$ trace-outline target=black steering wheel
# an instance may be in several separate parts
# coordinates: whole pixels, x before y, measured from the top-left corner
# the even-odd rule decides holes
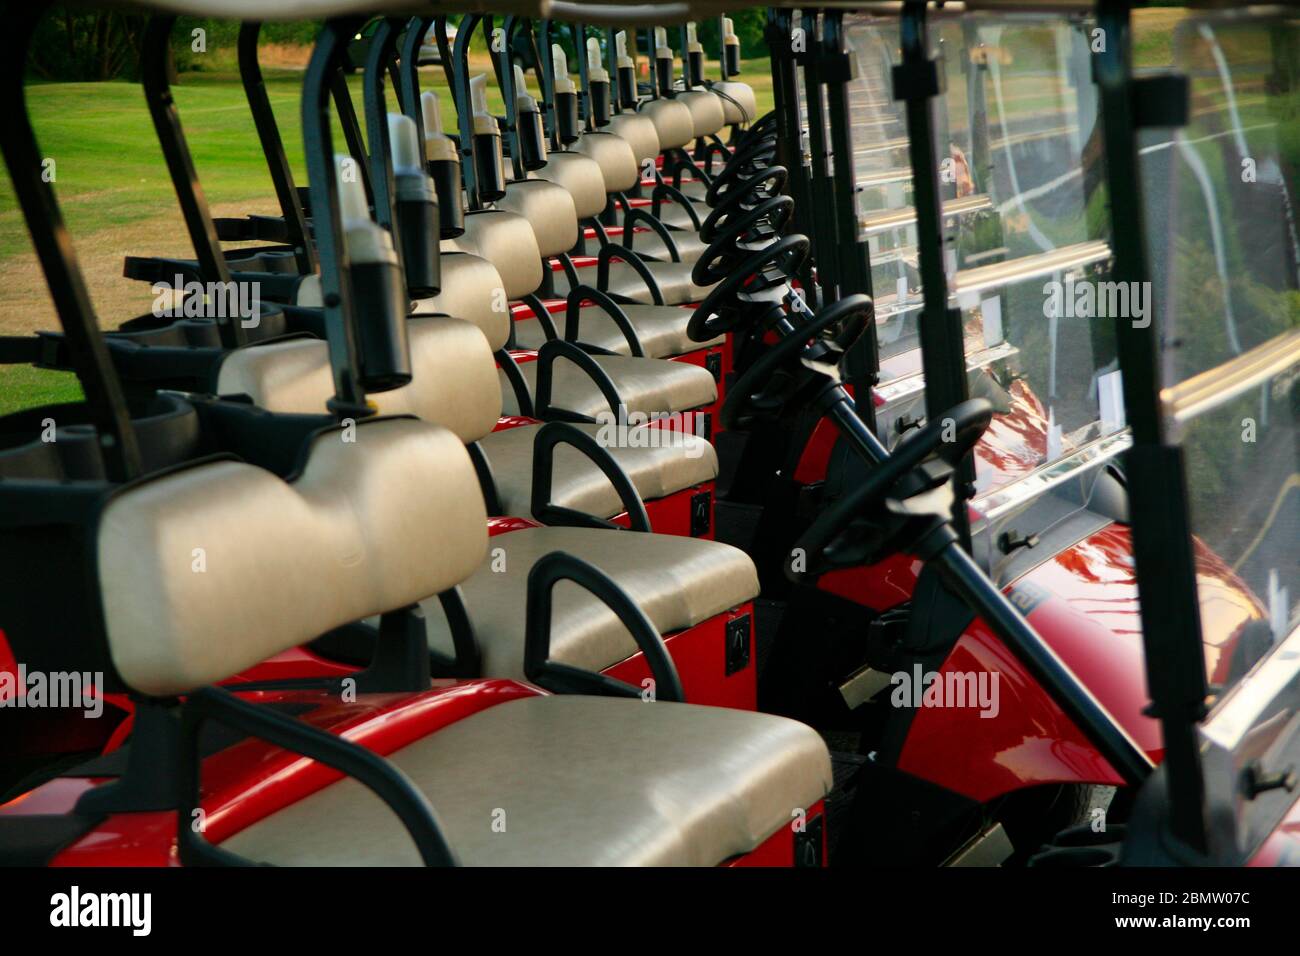
[[[782,337],[777,343],[766,351],[728,388],[719,419],[727,430],[745,428],[760,420],[769,420],[780,415],[790,401],[818,374],[801,363],[806,351],[812,350],[811,359],[835,364],[858,339],[874,315],[874,302],[866,295],[854,294],[822,309],[813,317]],[[799,323],[799,317],[791,316],[792,323]]]
[[[741,291],[757,291],[771,287],[772,283],[759,280],[749,288],[751,281],[770,268],[788,277],[796,274],[808,257],[810,249],[809,238],[800,234],[793,234],[784,237],[753,253],[720,282],[713,286],[708,295],[693,313],[687,327],[687,334],[693,341],[706,342],[737,328],[743,323],[746,310],[731,308],[733,298]]]
[[[875,535],[874,552],[896,550],[900,537],[907,533],[909,515],[932,523],[938,515],[921,507],[910,514],[905,506],[898,508],[895,517],[900,519],[891,533],[881,536],[879,527],[873,529],[858,521],[871,512],[886,509],[891,498],[901,501],[941,489],[950,483],[954,467],[973,449],[992,420],[994,409],[986,399],[969,399],[900,442],[886,460],[873,466],[860,485],[825,509],[794,546],[805,556],[806,569],[790,575],[795,578],[814,577],[827,570],[857,561],[852,556],[838,561],[835,555],[850,552],[856,539]],[[939,460],[927,462],[934,455]]]
[[[767,162],[760,162],[775,155],[776,139],[764,137],[751,143],[734,155],[709,185],[706,192],[705,201],[709,206],[716,206],[734,188],[738,187],[738,181],[742,175],[750,176],[761,166],[766,166]]]
[[[781,194],[788,179],[788,171],[785,166],[775,165],[763,170],[727,192],[725,196],[710,212],[699,229],[700,238],[706,242],[712,242],[716,234],[725,227],[728,220],[735,214],[745,210],[738,208],[758,196],[762,188],[767,187],[766,198],[775,198]]]
[[[715,234],[704,252],[692,267],[691,279],[698,286],[709,286],[726,279],[742,261],[756,250],[752,248],[743,248],[739,245],[751,231],[764,222],[777,234],[782,232],[793,214],[794,200],[787,196],[774,196],[750,210],[738,212],[734,221],[728,216],[725,228]],[[706,238],[702,228],[699,236]]]

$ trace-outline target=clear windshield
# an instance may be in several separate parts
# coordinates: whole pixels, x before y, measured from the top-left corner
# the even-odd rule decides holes
[[[1300,624],[1300,251],[1296,225],[1296,191],[1300,181],[1300,18],[1270,20],[1212,16],[1185,17],[1174,28],[1169,49],[1173,66],[1190,80],[1190,123],[1182,129],[1153,131],[1143,140],[1142,163],[1164,401],[1167,431],[1184,449],[1192,530],[1197,540],[1198,583],[1208,678],[1218,689],[1230,686]]]
[[[971,394],[991,399],[999,414],[977,454],[977,490],[988,494],[1066,458],[1125,427],[1110,316],[1148,305],[1119,299],[1107,281],[1110,258],[1096,99],[1091,80],[1088,22],[1056,16],[992,14],[934,19],[930,28],[932,52],[943,74],[944,94],[935,100],[934,120],[944,214],[944,258],[953,305],[962,312]],[[896,189],[878,210],[862,213],[862,228],[870,246],[881,356],[882,432],[893,442],[922,415],[918,321],[922,302],[915,217],[909,190]],[[854,23],[849,32],[856,49],[874,52],[876,61],[887,64],[899,27],[867,20]],[[872,154],[873,165],[857,162],[859,182],[889,171],[885,158],[906,168],[906,151],[890,146]],[[898,116],[894,103],[861,99],[880,116]],[[881,138],[855,137],[855,153],[889,143]],[[860,79],[872,80],[860,57]]]

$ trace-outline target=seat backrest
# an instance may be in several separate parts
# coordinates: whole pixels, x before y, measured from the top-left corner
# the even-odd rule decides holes
[[[630,145],[639,168],[648,161],[652,161],[659,155],[661,148],[655,123],[649,116],[631,112],[622,112],[612,117],[606,130],[624,139]]]
[[[541,256],[548,258],[572,250],[578,240],[578,212],[572,195],[561,185],[542,179],[510,182],[506,188],[506,195],[495,203],[497,208],[521,216],[532,226]]]
[[[655,99],[643,104],[640,112],[654,123],[661,151],[686,146],[695,138],[694,121],[690,108],[674,99]]]
[[[543,179],[561,186],[568,191],[573,198],[578,216],[582,219],[598,216],[605,208],[607,201],[604,177],[599,164],[590,157],[574,151],[552,152],[545,166],[533,174],[532,178]]]
[[[470,253],[486,260],[494,266],[500,275],[506,295],[512,300],[534,292],[541,286],[543,278],[542,254],[532,224],[522,216],[501,210],[475,210],[465,216],[465,232],[457,238],[444,241],[444,248]]]
[[[678,95],[676,100],[687,106],[691,114],[694,134],[695,138],[716,134],[725,126],[725,112],[721,98],[706,90],[689,90]]]
[[[508,296],[501,274],[493,264],[480,256],[456,252],[443,252],[441,256],[441,289],[438,295],[415,301],[412,311],[415,316],[448,315],[472,323],[482,331],[492,351],[504,347],[509,338],[511,323]]]
[[[443,316],[416,316],[407,320],[412,379],[407,386],[368,396],[382,415],[409,414],[452,431],[464,443],[474,442],[491,432],[501,414],[502,400],[492,349],[479,328],[464,320]],[[225,357],[218,375],[218,392],[223,395],[247,395],[255,405],[279,413],[322,413],[334,391],[328,348],[324,341],[302,338],[234,350]]]
[[[108,647],[115,669],[128,686],[145,695],[172,696],[221,680],[346,623],[410,605],[462,582],[477,568],[486,551],[486,512],[474,467],[460,439],[445,429],[406,418],[373,420],[322,432],[312,441],[297,480],[289,482],[261,468],[236,461],[207,462],[125,488],[107,501],[95,534],[99,587]]]
[[[622,192],[633,189],[640,179],[640,163],[631,145],[620,135],[610,132],[588,132],[579,138],[573,149],[594,160],[601,169],[606,193]]]
[[[729,80],[715,82],[710,89],[722,100],[725,123],[729,125],[754,122],[758,117],[756,97],[752,87],[748,84],[740,81]]]

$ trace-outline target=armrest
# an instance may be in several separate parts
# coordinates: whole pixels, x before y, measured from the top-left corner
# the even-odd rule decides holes
[[[590,300],[612,318],[629,343],[633,357],[644,357],[645,353],[630,319],[618,303],[606,293],[583,283],[572,288],[567,298],[564,340],[576,343],[580,342],[579,329],[581,309],[581,303],[585,300]]]
[[[180,760],[177,801],[178,817],[178,847],[182,863],[189,865],[249,865],[253,862],[209,843],[191,825],[200,803],[200,773],[199,732],[203,724],[210,720],[320,762],[353,778],[379,796],[398,817],[416,845],[424,864],[432,866],[456,865],[457,860],[441,831],[435,812],[424,795],[396,767],[368,749],[269,708],[245,701],[222,689],[206,686],[189,695],[181,709]]]
[[[529,681],[555,693],[574,693],[621,697],[639,697],[642,690],[605,675],[550,660],[550,635],[554,586],[561,581],[569,581],[589,592],[614,612],[633,637],[646,659],[655,683],[655,700],[685,702],[685,696],[678,673],[661,636],[645,614],[612,579],[595,567],[565,552],[553,552],[538,560],[528,575],[524,672]]]
[[[588,375],[597,386],[615,416],[624,404],[613,382],[588,353],[584,351],[574,343],[556,339],[545,343],[538,351],[538,366],[535,384],[534,416],[548,422],[552,420],[563,421],[592,422],[591,417],[552,405],[551,400],[553,388],[553,370],[555,362],[561,358],[568,360]]]
[[[521,301],[529,307],[541,326],[548,341],[556,339],[560,337],[550,313],[536,293],[530,293],[522,296]]]
[[[512,389],[520,415],[524,417],[535,417],[533,397],[529,393],[527,384],[518,365],[508,350],[504,349],[497,350],[494,354],[500,368],[504,373]]]
[[[676,244],[667,228],[660,220],[649,214],[642,208],[633,208],[628,211],[624,218],[624,226],[623,245],[629,249],[633,249],[633,240],[635,233],[634,222],[642,221],[664,241],[673,262],[681,262],[681,256]]]
[[[481,654],[459,587],[453,587],[437,595],[447,620],[453,643],[454,658],[449,658],[445,655],[428,647],[425,637],[424,657],[426,669],[433,677],[470,678],[483,676]],[[422,617],[420,623],[424,624]]]
[[[705,164],[702,170],[706,181],[711,181],[713,174],[713,159],[715,155],[723,157],[723,167],[732,156],[732,152],[721,140],[717,135],[713,133],[712,137],[700,141],[699,151],[702,155],[696,158],[702,158]]]
[[[700,229],[702,222],[690,199],[681,193],[679,189],[661,181],[654,188],[651,195],[652,201],[652,212],[657,218],[662,207],[663,198],[667,197],[685,209],[696,231]]]
[[[554,504],[551,500],[554,471],[555,448],[566,444],[582,453],[599,468],[617,492],[624,510],[628,514],[633,531],[650,532],[650,522],[643,502],[630,479],[610,453],[590,435],[564,422],[551,422],[540,428],[535,436],[530,507],[534,518],[544,524],[613,529],[620,527],[603,518]]]
[[[662,291],[645,263],[637,253],[630,249],[616,244],[610,244],[603,247],[598,255],[597,270],[597,286],[602,291],[608,291],[610,264],[612,260],[617,259],[625,262],[637,272],[645,282],[655,305],[664,305],[664,299]]]

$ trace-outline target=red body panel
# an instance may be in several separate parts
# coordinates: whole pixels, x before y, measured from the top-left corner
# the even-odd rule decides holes
[[[1019,788],[1046,783],[1119,783],[1118,778],[1043,690],[978,619],[966,630],[941,671],[998,674],[1000,705],[998,715],[984,719],[976,708],[921,708],[915,716],[899,762],[900,768],[982,802]],[[1031,624],[1154,761],[1163,753],[1157,722],[1141,713],[1147,702],[1140,616],[1128,528],[1113,524],[1034,569],[1009,588],[1042,597],[1027,615]],[[1218,635],[1206,649],[1212,672],[1225,666],[1233,638],[1243,625],[1263,612],[1238,579],[1207,548],[1197,547],[1197,567],[1206,634]]]
[[[757,688],[752,603],[748,603],[713,617],[693,627],[666,637],[665,643],[679,671],[687,699],[690,703],[753,710],[757,709]],[[727,622],[744,615],[749,615],[749,664],[729,675],[725,673]],[[651,675],[643,655],[639,653],[602,672],[637,687]]]
[[[461,682],[441,682],[427,692],[365,696],[353,703],[340,702],[336,696],[305,692],[290,695],[253,692],[246,696],[254,700],[290,699],[316,705],[299,719],[385,755],[491,706],[544,692],[518,681],[478,680]],[[217,844],[259,820],[337,781],[341,775],[321,764],[258,741],[246,739],[204,760],[202,804],[207,838]],[[55,855],[53,866],[177,866],[176,815],[165,811],[113,815]],[[70,813],[81,794],[104,780],[89,778],[58,778],[0,807],[0,816],[59,815]],[[784,826],[749,854],[727,861],[725,865],[781,866],[793,864],[794,834]],[[808,820],[825,815],[821,800],[808,809]]]

